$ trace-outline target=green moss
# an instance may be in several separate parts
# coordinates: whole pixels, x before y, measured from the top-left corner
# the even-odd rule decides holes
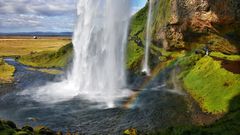
[[[69,61],[72,56],[72,44],[69,44],[61,48],[56,52],[43,52],[27,55],[23,56],[18,59],[19,62],[23,64],[35,67],[44,67],[48,68],[53,67],[62,67],[66,66],[66,65]]]
[[[1,57],[0,59],[0,83],[11,83],[14,79],[13,74],[14,76],[15,68],[15,67],[6,63]]]
[[[210,55],[211,56],[223,59],[228,60],[235,61],[240,60],[240,55],[227,55],[220,52],[211,52]]]
[[[31,133],[24,131],[20,131],[15,134],[17,135],[33,135]]]
[[[0,135],[56,135],[56,133],[50,129],[44,126],[38,126],[33,129],[33,128],[29,126],[25,126],[21,129],[18,129],[14,123],[10,121],[8,121],[0,120]]]
[[[130,69],[134,70],[135,69],[139,66],[139,61],[140,63],[144,54],[144,49],[141,47],[140,47],[132,41],[130,41],[128,45],[127,52],[127,68]]]
[[[127,55],[126,60],[127,68],[132,70],[137,71],[140,67],[141,69],[140,65],[144,54],[144,50],[143,46],[145,38],[144,39],[145,35],[144,32],[146,24],[148,8],[147,4],[146,6],[139,11],[132,17],[131,21],[129,37],[129,42],[127,48]],[[137,41],[139,41],[143,44],[141,46]]]
[[[0,135],[14,135],[16,132],[14,127],[12,127],[12,124],[9,125],[10,122],[6,121],[4,121],[0,120]]]
[[[142,40],[144,36],[143,32],[145,28],[147,19],[148,7],[147,5],[139,11],[133,16],[131,20],[130,31],[130,36],[134,36],[138,35]]]
[[[160,29],[162,29],[163,26],[166,26],[169,21],[171,17],[171,0],[159,0],[158,2],[157,0],[157,4],[154,7],[154,11],[153,16],[154,20],[153,21],[153,34],[156,36]]]
[[[196,63],[196,61],[197,61],[203,56],[196,54],[191,53],[187,54],[187,55],[183,57],[178,60],[178,63],[182,70],[188,70],[193,67]]]
[[[55,133],[50,129],[44,126],[38,126],[34,128],[34,134],[41,135],[54,135]]]
[[[240,75],[238,74],[234,74],[222,68],[221,67],[221,62],[219,61],[214,61],[211,57],[205,56],[197,62],[195,66],[191,69],[190,70],[184,78],[183,77],[184,84],[188,92],[192,95],[195,100],[199,102],[203,110],[214,114],[219,113],[228,112],[229,102],[232,98],[240,93]],[[190,67],[192,66],[191,64]]]

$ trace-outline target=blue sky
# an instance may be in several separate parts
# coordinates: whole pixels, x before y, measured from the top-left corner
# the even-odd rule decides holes
[[[40,31],[47,32],[71,32],[73,29],[76,16],[76,4],[77,0],[0,0],[0,33],[28,32]],[[132,13],[137,11],[146,4],[146,0],[132,0]]]

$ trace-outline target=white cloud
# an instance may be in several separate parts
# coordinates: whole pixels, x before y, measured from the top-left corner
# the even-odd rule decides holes
[[[76,9],[76,0],[0,0],[0,13],[3,14],[29,14],[45,16],[60,16],[62,15],[73,14]]]

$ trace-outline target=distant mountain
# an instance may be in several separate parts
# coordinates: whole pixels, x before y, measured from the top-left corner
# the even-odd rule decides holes
[[[72,36],[73,33],[71,32],[19,32],[15,33],[0,33],[0,36]]]

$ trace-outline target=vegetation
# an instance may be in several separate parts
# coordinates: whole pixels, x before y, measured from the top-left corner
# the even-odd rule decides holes
[[[55,135],[57,134],[48,128],[43,126],[38,126],[34,128],[33,128],[29,126],[25,126],[20,129],[15,125],[16,124],[10,121],[0,120],[0,134],[3,135]]]
[[[153,15],[154,20],[153,21],[153,34],[154,36],[158,35],[156,34],[162,27],[166,26],[169,21],[171,17],[171,0],[160,0],[162,1],[157,1],[157,3],[154,8],[155,9]]]
[[[142,60],[144,53],[144,48],[140,47],[132,41],[130,41],[127,48],[127,52],[128,56],[127,57],[127,65],[128,69],[135,70],[137,69],[140,64]]]
[[[146,6],[134,15],[131,20],[131,23],[129,37],[129,43],[127,47],[127,65],[128,69],[134,70],[136,71],[139,67],[141,63],[144,53],[144,40],[145,42],[144,35],[145,26],[147,19],[147,13],[148,7],[146,4]]]
[[[208,134],[215,135],[236,135],[240,134],[240,128],[239,130],[240,124],[240,111],[239,113],[240,106],[239,101],[240,103],[240,95],[235,96],[231,101],[230,99],[229,106],[229,112],[226,114],[220,119],[212,124],[203,126],[193,126],[195,125],[189,126],[183,126],[170,127],[166,129],[163,129],[155,133],[150,134],[153,135],[210,135]]]
[[[229,103],[231,99],[240,93],[240,74],[235,74],[225,69],[221,65],[221,61],[217,61],[212,58],[208,56],[203,57],[200,55],[190,53],[190,54],[184,57],[179,59],[179,65],[182,71],[178,78],[183,78],[184,85],[188,93],[190,93],[194,99],[198,102],[204,111],[215,114],[229,112]],[[229,60],[237,57],[235,56],[228,56]],[[221,53],[216,53],[212,55],[220,54]],[[223,55],[218,55],[221,56]]]
[[[227,55],[220,52],[212,52],[211,51],[210,56],[223,59],[234,61],[240,61],[240,55]]]
[[[69,40],[71,39],[61,38],[46,38],[44,39],[0,39],[0,56],[18,56],[45,51],[55,51],[72,41]]]
[[[45,51],[38,53],[31,54],[23,56],[21,56],[18,60],[20,63],[34,67],[42,67],[46,68],[55,67],[62,67],[66,66],[66,65],[69,61],[72,56],[72,47],[73,47],[71,43],[70,43],[65,46],[64,46],[57,51]]]
[[[14,79],[13,74],[14,76],[15,68],[15,67],[8,64],[1,58],[0,59],[0,83],[11,83]]]
[[[146,4],[144,8],[143,8],[134,15],[131,20],[130,31],[130,36],[137,36],[141,38],[143,41],[144,37],[144,32],[146,24],[147,19],[148,5]]]
[[[220,61],[216,61],[212,58],[208,56],[204,56],[206,57],[201,58],[186,76],[187,77],[183,78],[184,84],[187,90],[194,98],[194,99],[198,101],[203,109],[207,112],[210,112],[216,114],[216,113],[220,113],[227,112],[229,107],[229,101],[234,97],[239,94],[240,94],[240,75],[238,74],[233,74],[232,72],[228,71],[221,67],[221,63]]]
[[[37,71],[41,72],[55,75],[59,74],[63,74],[63,71],[62,70],[54,69],[42,68],[44,69],[39,68],[41,69],[37,68],[28,68],[28,70]]]

